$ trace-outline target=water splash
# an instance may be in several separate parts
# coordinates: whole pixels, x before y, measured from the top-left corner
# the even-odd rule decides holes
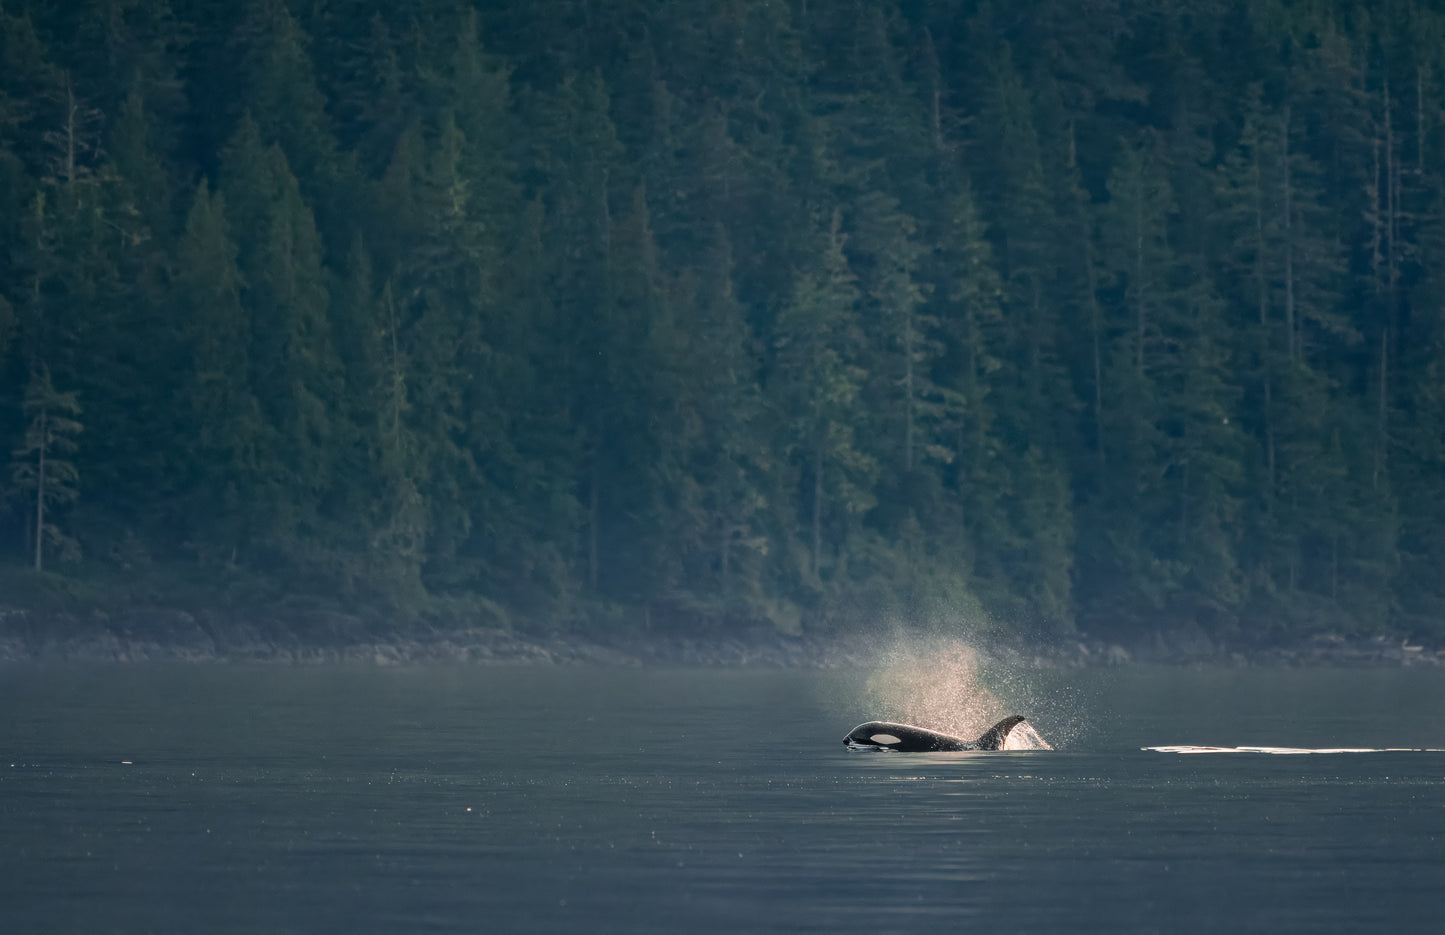
[[[1445,752],[1445,750],[1425,748],[1305,748],[1260,746],[1252,747],[1229,747],[1181,745],[1167,746],[1143,747],[1143,751],[1183,754],[1217,754],[1240,753],[1286,755],[1317,754],[1347,754],[1409,752]]]
[[[1013,712],[1014,697],[1003,698],[989,686],[1013,681],[1004,674],[987,670],[981,654],[971,646],[958,640],[928,640],[924,641],[901,641],[881,656],[879,668],[867,679],[866,688],[878,719],[904,722],[969,739],[979,736],[1000,719]],[[1027,721],[1011,731],[1004,750],[1053,749]],[[1030,711],[1017,711],[1027,717]]]
[[[1002,750],[1050,750],[1054,749],[1036,730],[1031,724],[1026,721],[1013,729],[1008,736]]]

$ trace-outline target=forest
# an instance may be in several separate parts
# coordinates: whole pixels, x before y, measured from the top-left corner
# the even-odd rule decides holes
[[[390,620],[581,632],[758,628],[823,634],[891,620],[1033,637],[1091,634],[1122,640],[1180,627],[1244,645],[1321,635],[1445,638],[1445,11],[1420,0],[0,0],[0,602],[327,609]]]

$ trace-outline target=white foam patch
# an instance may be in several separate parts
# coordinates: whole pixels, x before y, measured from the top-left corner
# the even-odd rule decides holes
[[[1282,755],[1372,753],[1399,752],[1445,752],[1445,750],[1430,748],[1308,748],[1257,746],[1234,747],[1182,745],[1145,747],[1140,750],[1155,752],[1181,754],[1221,754],[1242,753]]]

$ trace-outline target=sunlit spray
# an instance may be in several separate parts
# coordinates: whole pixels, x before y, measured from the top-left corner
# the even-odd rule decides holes
[[[879,719],[904,722],[961,737],[977,737],[1001,717],[1011,713],[1030,714],[1029,710],[1013,710],[1021,701],[1027,704],[1030,692],[1009,689],[1010,678],[1001,678],[996,666],[985,667],[979,651],[958,639],[901,640],[879,655],[879,667],[867,680],[866,689]],[[1027,721],[1011,731],[1003,750],[1053,749]],[[1004,697],[989,686],[1002,684]]]

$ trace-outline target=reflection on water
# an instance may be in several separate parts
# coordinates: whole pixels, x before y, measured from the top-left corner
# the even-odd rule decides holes
[[[1435,672],[1014,672],[1003,680],[964,654],[885,659],[878,672],[686,671],[509,668],[319,669],[216,667],[0,670],[0,912],[7,932],[158,931],[546,932],[939,931],[965,924],[1018,931],[1434,930],[1445,869],[1437,843],[1445,837],[1445,753],[1356,756],[1163,756],[1139,749],[1162,740],[1237,747],[1439,747],[1445,718],[1445,682]],[[974,736],[1022,698],[1036,732],[1061,749],[990,753],[850,755],[837,741],[850,726],[875,717],[905,718]]]
[[[1146,751],[1182,754],[1209,754],[1232,753],[1286,755],[1314,754],[1412,753],[1443,753],[1445,749],[1413,748],[1307,748],[1285,747],[1220,747],[1183,745],[1184,746],[1157,746],[1141,748]]]

